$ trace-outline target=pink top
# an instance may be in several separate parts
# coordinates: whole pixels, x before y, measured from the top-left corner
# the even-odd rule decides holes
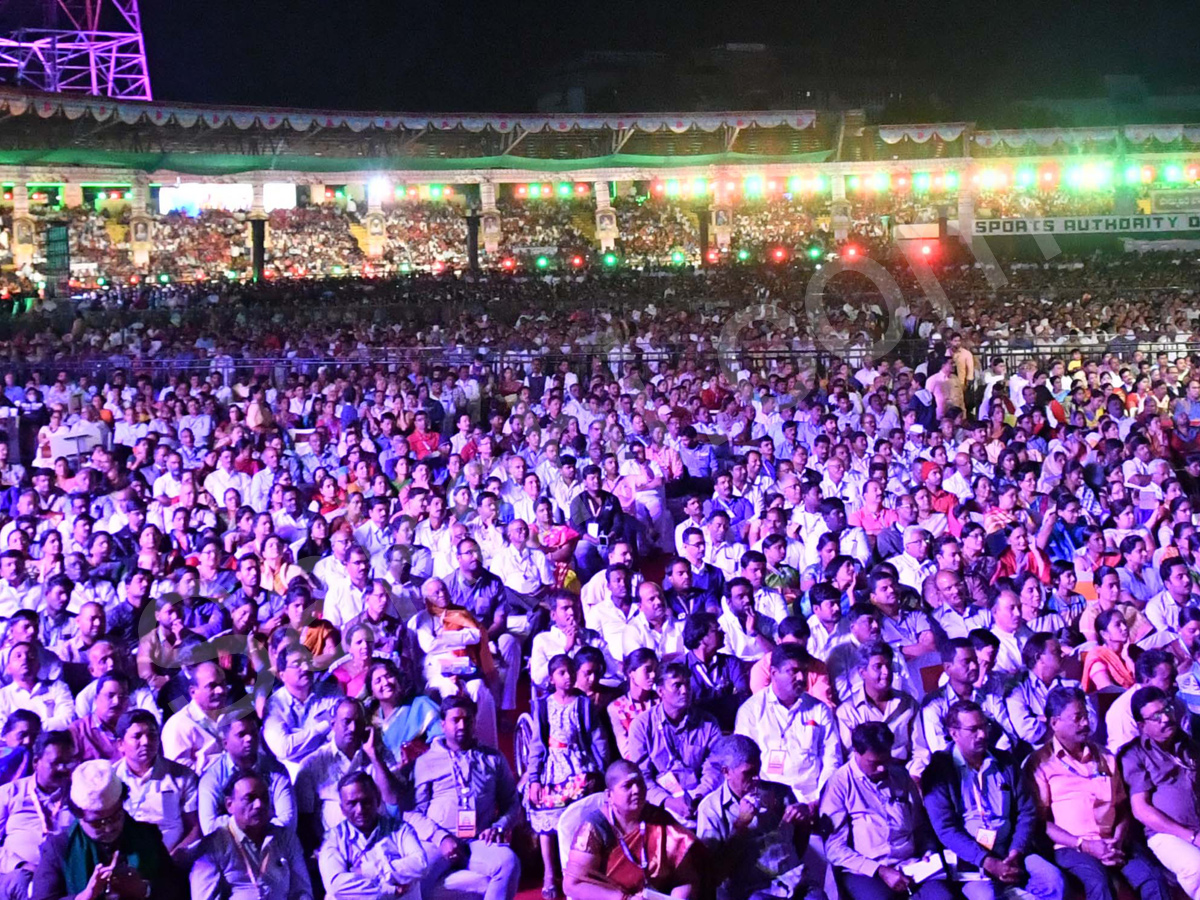
[[[885,529],[897,521],[897,513],[892,509],[881,507],[877,514],[872,513],[864,507],[849,514],[847,518],[849,525],[860,527],[870,536],[876,537]]]
[[[1030,762],[1038,795],[1039,808],[1048,812],[1052,821],[1072,835],[1088,839],[1111,838],[1118,822],[1118,809],[1125,799],[1126,791],[1114,756],[1096,745],[1088,743],[1082,760],[1071,757],[1057,740],[1053,739],[1034,754]]]

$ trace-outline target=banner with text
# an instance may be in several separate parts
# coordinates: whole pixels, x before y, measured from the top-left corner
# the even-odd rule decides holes
[[[973,233],[979,235],[1102,234],[1128,234],[1185,231],[1200,231],[1200,214],[1153,214],[1149,215],[1114,216],[1084,216],[1072,217],[975,219]]]
[[[1183,189],[1167,191],[1151,191],[1152,208],[1154,213],[1168,213],[1195,211],[1200,210],[1200,190],[1192,190]]]

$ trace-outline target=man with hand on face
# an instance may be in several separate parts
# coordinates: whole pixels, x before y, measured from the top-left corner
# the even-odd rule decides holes
[[[397,805],[400,787],[388,765],[388,754],[376,730],[369,725],[361,702],[351,698],[344,698],[336,705],[330,741],[303,760],[295,784],[295,790],[302,843],[308,852],[319,847],[321,837],[341,820],[341,803],[337,786],[344,776],[357,771],[368,771],[375,781],[385,802],[392,806]]]
[[[260,776],[252,772],[238,772],[230,781],[225,790],[225,806],[231,820],[204,838],[189,877],[192,900],[312,900],[312,888],[301,845],[293,833],[273,823],[269,788]]]
[[[943,846],[958,856],[957,877],[966,900],[992,900],[1012,887],[1020,887],[1038,900],[1062,900],[1065,885],[1062,874],[1052,863],[1031,852],[1038,822],[1034,800],[1016,762],[1007,754],[991,752],[988,745],[989,729],[984,711],[973,701],[959,701],[949,706],[945,724],[953,747],[934,753],[922,777],[922,788],[932,826]]]
[[[443,736],[435,739],[429,751],[418,758],[415,766],[416,804],[410,819],[425,845],[431,863],[423,888],[433,890],[451,869],[464,868],[488,878],[483,900],[514,900],[520,876],[520,861],[504,842],[506,835],[518,821],[521,813],[520,797],[510,765],[497,750],[478,744],[475,737],[475,704],[466,696],[445,697],[441,706]]]
[[[377,786],[368,774],[360,771],[345,775],[337,785],[343,820],[326,835],[318,857],[319,868],[327,896],[333,900],[396,900],[402,896],[420,897],[420,882],[429,868],[424,849],[414,829],[401,819],[380,813],[381,797]]]
[[[755,743],[741,734],[721,738],[713,754],[724,778],[723,783],[701,800],[698,810],[697,836],[710,849],[710,859],[718,870],[717,900],[765,900],[772,897],[803,897],[807,900],[823,900],[825,893],[815,882],[814,872],[821,867],[806,866],[801,874],[801,857],[808,849],[798,843],[799,834],[792,824],[802,816],[802,810],[783,786],[760,780],[761,752]],[[785,885],[791,893],[781,895],[780,888]]]

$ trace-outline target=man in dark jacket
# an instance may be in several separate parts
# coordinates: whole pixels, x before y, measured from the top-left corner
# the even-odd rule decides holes
[[[957,871],[966,900],[992,900],[1010,887],[1019,886],[1039,900],[1063,900],[1064,877],[1052,863],[1034,853],[1038,821],[1035,801],[1015,762],[1006,754],[988,750],[989,722],[981,707],[973,701],[956,701],[947,710],[944,723],[952,743],[948,748],[933,754],[921,780],[930,821],[942,845],[958,857]]]
[[[44,848],[33,878],[31,900],[104,900],[105,896],[128,900],[144,900],[149,897],[177,900],[185,894],[180,884],[186,885],[171,861],[158,827],[138,822],[128,815],[123,808],[126,790],[117,777],[113,765],[105,760],[92,760],[80,764],[73,773],[68,806],[78,820],[74,826],[51,837]]]

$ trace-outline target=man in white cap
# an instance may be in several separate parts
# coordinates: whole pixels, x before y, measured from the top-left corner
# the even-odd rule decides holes
[[[312,900],[312,888],[300,843],[292,832],[271,822],[272,813],[270,788],[257,772],[238,771],[225,788],[225,806],[231,818],[229,822],[205,837],[190,873],[191,900]]]
[[[137,822],[126,814],[123,807],[125,790],[111,762],[104,760],[92,760],[79,764],[72,776],[68,807],[78,820],[71,828],[49,837],[34,874],[31,896],[37,900],[104,900],[108,896],[123,900],[145,900],[150,897],[176,900],[185,894],[180,888],[181,880],[155,826]]]

